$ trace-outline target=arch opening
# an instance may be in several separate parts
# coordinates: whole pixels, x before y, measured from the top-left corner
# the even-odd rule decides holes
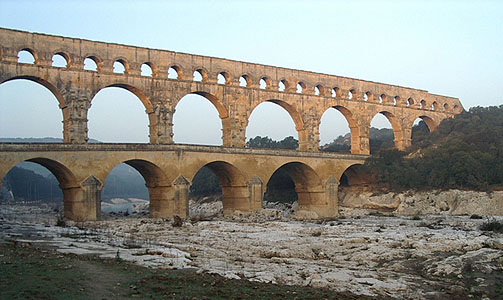
[[[400,103],[400,99],[401,100],[399,96],[395,96],[393,99],[393,105],[396,106]]]
[[[342,174],[339,180],[340,184],[340,189],[349,187],[369,184],[373,181],[369,174],[366,173],[362,164],[353,164],[346,169]]]
[[[208,76],[206,71],[202,69],[196,69],[193,73],[193,81],[196,82],[205,82],[208,80]]]
[[[314,94],[317,96],[324,96],[324,89],[322,85],[319,85],[315,86],[314,90]]]
[[[96,58],[90,57],[86,57],[84,60],[84,70],[92,71],[97,72],[98,70],[98,61]]]
[[[268,100],[261,103],[253,109],[248,120],[248,124],[246,128],[245,136],[247,141],[249,141],[257,137],[268,137],[276,141],[284,141],[290,137],[290,139],[298,139],[303,136],[300,133],[304,128],[303,122],[298,112],[289,104],[280,100]],[[271,120],[274,120],[274,124],[271,124]]]
[[[225,72],[220,72],[217,76],[217,82],[218,84],[227,85],[230,81],[230,76]]]
[[[239,86],[244,87],[249,87],[251,83],[251,78],[247,75],[242,75],[241,77],[240,75],[239,82]]]
[[[52,65],[53,67],[64,68],[68,68],[69,64],[69,60],[67,56],[63,53],[57,53],[53,55],[52,60]]]
[[[224,132],[230,126],[228,114],[226,109],[215,96],[205,92],[194,92],[183,97],[177,103],[173,117],[173,130],[175,143],[197,144],[208,145],[224,145]]]
[[[397,129],[398,125],[395,120],[394,116],[388,112],[380,112],[374,116],[370,124],[369,135],[370,153],[376,153],[380,150],[385,149],[392,148],[396,146],[394,141],[397,137]]]
[[[352,88],[352,90],[349,90],[348,93],[348,99],[353,99],[353,96],[355,92]]]
[[[321,182],[318,176],[314,170],[305,164],[298,162],[291,162],[285,164],[280,167],[272,174],[267,183],[267,187],[264,196],[264,200],[263,207],[270,207],[283,210],[285,214],[294,213],[299,208],[308,207],[317,201],[316,192],[321,186]]]
[[[150,77],[154,77],[154,70],[151,63],[147,62],[141,65],[141,76]]]
[[[422,109],[427,109],[427,105],[425,100],[424,99],[420,101],[419,104],[419,108]]]
[[[337,87],[335,87],[331,89],[331,96],[335,98],[338,97],[340,97],[340,89]]]
[[[278,91],[283,92],[284,92],[287,87],[286,85],[286,81],[284,80],[282,80],[278,82]]]
[[[430,118],[425,116],[421,116],[421,117],[416,118],[413,124],[411,132],[411,142],[412,146],[417,147],[421,147],[426,146],[427,138],[429,135],[431,131],[429,124],[433,125],[433,120]]]
[[[63,136],[63,122],[65,115],[60,107],[65,107],[65,102],[62,96],[53,85],[41,79],[33,77],[17,77],[8,80],[0,84],[0,138],[9,138],[8,142],[62,142]]]
[[[192,180],[189,195],[189,216],[192,218],[205,218],[218,216],[231,213],[236,210],[247,211],[249,203],[248,186],[244,177],[240,170],[233,165],[223,161],[214,161],[206,164],[197,171]]]
[[[153,113],[153,107],[149,99],[138,89],[128,85],[122,85],[119,84],[106,87],[98,91],[92,99],[90,108],[88,112],[88,120],[89,137],[98,141],[104,142],[121,143],[147,143],[149,140],[149,124],[152,123]]]
[[[272,82],[270,78],[266,77],[262,77],[259,82],[259,85],[260,89],[270,89],[272,84]]]
[[[180,69],[179,67],[175,66],[171,66],[168,70],[168,79],[179,79]]]
[[[121,59],[114,61],[113,66],[113,73],[122,74],[127,74],[128,72],[128,68],[126,63],[125,60]]]
[[[319,127],[320,137],[320,151],[330,152],[349,153],[351,152],[351,142],[352,136],[359,136],[357,132],[357,126],[356,122],[353,118],[352,113],[347,109],[341,106],[335,106],[326,110],[322,116]]]
[[[50,160],[38,158],[36,159],[24,161],[11,168],[1,181],[0,196],[0,203],[8,204],[41,205],[48,205],[61,211],[63,204],[63,193],[60,186],[67,186],[75,181],[72,174],[65,168]],[[52,172],[47,166],[51,166]],[[58,177],[54,176],[58,173]]]
[[[1,179],[2,185],[0,189],[0,203],[11,203],[41,206],[49,206],[55,208],[55,213],[59,216],[67,202],[73,200],[75,196],[75,187],[79,187],[72,172],[62,164],[54,160],[40,157],[35,157],[19,163],[11,168],[7,174]]]
[[[128,216],[132,214],[139,216],[148,216],[150,209],[150,205],[151,195],[155,196],[159,194],[154,191],[157,187],[166,185],[167,180],[163,171],[157,166],[149,161],[138,159],[134,159],[125,161],[115,166],[107,175],[101,194],[101,213],[110,216]]]
[[[296,93],[298,93],[302,94],[306,87],[306,85],[302,82],[298,82],[296,88]]]
[[[30,64],[34,64],[37,62],[37,58],[35,53],[33,50],[26,48],[21,50],[18,53],[18,58],[17,62],[19,63]]]

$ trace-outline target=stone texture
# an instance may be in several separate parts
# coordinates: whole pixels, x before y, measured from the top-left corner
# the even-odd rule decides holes
[[[503,191],[496,191],[489,193],[484,192],[456,190],[425,192],[414,192],[410,191],[401,193],[395,193],[391,192],[382,194],[376,194],[373,192],[358,188],[351,188],[339,193],[339,198],[342,215],[358,215],[371,213],[377,211],[391,212],[400,215],[425,215],[430,214],[453,215],[469,214],[490,215],[503,215]]]

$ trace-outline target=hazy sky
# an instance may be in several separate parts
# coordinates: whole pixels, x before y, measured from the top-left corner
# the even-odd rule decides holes
[[[344,76],[428,90],[432,93],[459,97],[466,109],[473,106],[502,105],[503,99],[500,90],[503,85],[503,1],[256,1],[71,1],[42,1],[0,0],[0,27],[198,54]],[[62,136],[61,114],[56,101],[46,89],[34,84],[18,80],[0,84],[0,137]],[[108,88],[97,95],[89,112],[89,136],[104,141],[127,142],[147,142],[147,119],[142,105],[136,97],[120,89]],[[208,144],[220,144],[221,126],[216,111],[209,102],[196,96],[186,96],[177,108],[174,119],[176,142]],[[246,137],[265,135],[278,139],[296,134],[293,123],[286,112],[278,106],[269,103],[260,106],[252,115]],[[322,145],[349,130],[342,116],[333,110],[322,118],[321,133]],[[383,122],[374,125],[384,126]]]

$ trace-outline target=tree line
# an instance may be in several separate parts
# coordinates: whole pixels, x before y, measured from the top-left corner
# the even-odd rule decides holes
[[[392,190],[398,191],[409,189],[420,190],[443,189],[465,189],[487,191],[503,188],[503,105],[496,107],[475,107],[452,118],[443,120],[431,134],[427,134],[425,123],[421,123],[413,128],[412,145],[407,151],[400,151],[393,149],[382,149],[367,159],[363,169],[374,175],[378,182]]]

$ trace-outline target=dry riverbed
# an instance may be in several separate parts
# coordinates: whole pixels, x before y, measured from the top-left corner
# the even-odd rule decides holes
[[[242,214],[208,221],[186,222],[180,227],[173,227],[172,220],[152,219],[141,217],[109,217],[104,221],[79,223],[67,222],[66,227],[56,226],[56,213],[49,209],[25,207],[0,206],[0,239],[26,241],[32,243],[46,243],[58,248],[60,253],[93,254],[105,258],[117,258],[153,268],[193,269],[199,272],[222,275],[227,278],[244,279],[257,282],[329,288],[334,291],[380,297],[391,297],[401,299],[484,299],[503,299],[503,234],[479,229],[488,219],[473,219],[468,216],[423,216],[415,218],[376,215],[372,216],[315,221],[301,221],[283,217],[283,213],[273,210],[264,210],[252,215]],[[501,216],[490,219],[502,221]]]

